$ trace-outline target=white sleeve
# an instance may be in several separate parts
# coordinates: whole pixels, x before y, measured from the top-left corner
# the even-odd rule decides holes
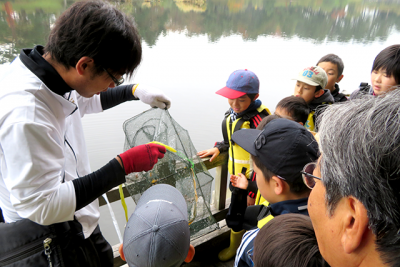
[[[101,104],[100,95],[95,95],[89,98],[87,98],[80,96],[76,91],[75,93],[78,104],[81,117],[82,117],[86,114],[97,113],[104,111]]]
[[[0,132],[0,142],[3,155],[3,161],[1,170],[1,174],[7,189],[10,193],[10,200],[11,204],[20,217],[29,219],[39,224],[46,225],[71,220],[73,219],[76,206],[76,200],[74,187],[72,181],[61,183],[64,172],[64,157],[63,134],[57,129],[49,123],[21,122],[17,122],[9,125],[2,125]]]

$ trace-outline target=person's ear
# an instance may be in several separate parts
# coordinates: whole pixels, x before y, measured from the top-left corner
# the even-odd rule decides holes
[[[336,83],[339,83],[342,79],[344,76],[343,74],[337,78]]]
[[[190,245],[187,257],[186,256],[185,262],[187,263],[191,262],[194,257],[195,253],[195,249],[193,245],[190,244]]]
[[[366,231],[370,231],[368,228],[368,221],[367,211],[363,204],[358,200],[351,196],[344,198],[343,206],[344,212],[342,217],[343,229],[343,233],[341,239],[342,246],[345,252],[349,254],[353,252],[359,248],[365,240],[363,240],[366,236]]]
[[[324,89],[325,88],[321,89],[316,92],[315,91],[314,97],[317,98],[318,98],[324,94]]]
[[[79,75],[83,75],[86,73],[92,74],[90,73],[89,73],[94,66],[94,61],[92,58],[84,56],[85,57],[80,58],[78,62],[76,64],[75,68],[77,71]]]
[[[120,256],[123,261],[126,261],[123,250],[123,244],[120,244],[119,248],[119,252]]]
[[[279,178],[276,176],[272,176],[270,182],[273,182],[273,188],[276,195],[281,195],[284,191],[285,186],[284,181]]]
[[[254,98],[253,101],[255,101],[259,96],[259,94],[257,93]]]

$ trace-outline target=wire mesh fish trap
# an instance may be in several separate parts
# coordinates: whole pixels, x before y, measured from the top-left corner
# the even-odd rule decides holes
[[[167,151],[163,159],[160,159],[153,169],[147,172],[133,173],[126,176],[126,181],[125,186],[136,204],[144,191],[153,185],[158,184],[168,184],[177,188],[182,194],[186,200],[191,234],[191,238],[195,238],[218,228],[218,225],[210,210],[211,190],[212,182],[213,178],[210,174],[202,161],[198,156],[187,130],[183,128],[172,118],[167,110],[153,108],[142,113],[124,122],[123,127],[125,134],[125,151],[135,146],[155,141],[166,145],[170,147]]]

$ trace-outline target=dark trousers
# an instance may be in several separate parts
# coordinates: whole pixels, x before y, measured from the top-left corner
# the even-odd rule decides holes
[[[79,266],[92,267],[113,267],[113,253],[111,245],[106,241],[100,230],[99,226],[97,226],[91,236],[86,239],[76,236],[72,238],[68,237],[67,236],[61,246],[69,249],[62,249],[63,254],[63,258],[67,266],[76,266],[79,262]],[[74,249],[70,250],[72,246]]]
[[[102,266],[106,267],[107,266],[113,266],[114,257],[113,256],[113,251],[111,246],[105,239],[100,230],[99,226],[98,225],[92,234],[89,238],[94,245],[98,254],[99,254],[99,258]]]
[[[230,188],[232,192],[231,201],[226,218],[226,222],[227,224],[233,231],[238,232],[242,230],[243,230],[243,226],[244,216],[247,206],[247,194],[248,194],[247,190],[240,189],[234,187],[230,184],[229,188]]]
[[[3,222],[5,222],[3,217],[1,207],[0,209],[0,223]]]

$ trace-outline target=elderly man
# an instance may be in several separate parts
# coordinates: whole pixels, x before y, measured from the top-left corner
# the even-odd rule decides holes
[[[315,230],[319,248],[323,256],[331,266],[400,266],[400,104],[400,90],[395,90],[387,94],[379,97],[368,97],[341,105],[331,105],[324,113],[320,126],[320,148],[322,153],[317,163],[306,165],[303,171],[304,182],[312,189],[308,203],[308,210]]]

